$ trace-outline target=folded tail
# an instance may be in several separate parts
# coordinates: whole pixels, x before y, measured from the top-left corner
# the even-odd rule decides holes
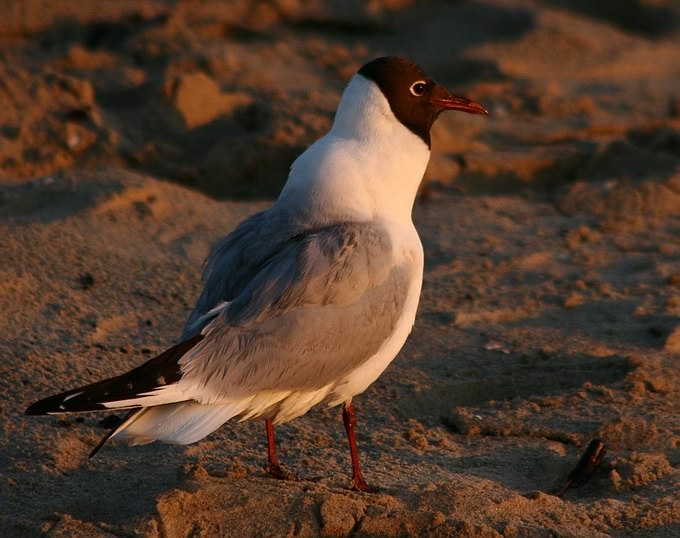
[[[190,401],[149,407],[132,410],[118,426],[114,427],[99,443],[90,454],[90,459],[111,439],[119,439],[127,442],[131,445],[140,445],[158,441],[173,444],[191,444],[210,434],[225,422],[243,411],[243,404],[237,403],[210,405],[204,405]]]

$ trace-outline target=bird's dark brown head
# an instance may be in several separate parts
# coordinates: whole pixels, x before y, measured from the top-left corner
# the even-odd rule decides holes
[[[487,110],[479,104],[466,98],[455,96],[427,75],[418,65],[409,59],[396,57],[380,57],[364,65],[357,73],[376,83],[386,98],[396,118],[404,125],[430,146],[430,129],[439,115],[446,110],[457,110],[477,114],[488,114]]]

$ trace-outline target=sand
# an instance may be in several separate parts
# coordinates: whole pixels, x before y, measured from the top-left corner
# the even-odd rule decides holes
[[[0,1],[0,230],[0,536],[508,536],[680,536],[680,147],[680,8],[673,0],[581,1],[484,0],[452,2],[369,1],[185,2],[46,2]],[[300,480],[278,481],[266,477],[264,426],[260,423],[228,424],[194,446],[110,444],[91,462],[86,455],[106,431],[105,416],[24,417],[23,408],[42,396],[125,371],[173,344],[200,290],[200,264],[214,243],[246,216],[271,204],[293,159],[328,128],[345,80],[365,61],[381,54],[409,54],[444,84],[485,104],[491,116],[445,115],[434,128],[432,159],[414,213],[426,253],[425,279],[417,323],[407,345],[381,378],[355,401],[365,476],[379,494],[348,492],[349,462],[339,409],[319,408],[277,430],[281,461]],[[591,439],[605,442],[608,452],[588,483],[556,496]]]

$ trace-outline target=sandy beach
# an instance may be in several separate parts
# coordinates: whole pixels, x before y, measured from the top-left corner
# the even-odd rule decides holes
[[[0,209],[0,536],[168,537],[205,536],[674,537],[680,535],[680,7],[674,0],[492,0],[426,1],[394,0],[160,1],[0,1]],[[27,418],[22,411],[39,397],[128,371],[175,343],[201,289],[201,263],[214,244],[246,216],[270,206],[285,181],[291,161],[329,128],[344,84],[365,61],[386,54],[410,56],[447,87],[486,105],[491,115],[444,114],[433,130],[432,157],[413,213],[426,256],[423,290],[416,325],[404,349],[374,385],[356,399],[359,448],[367,480],[381,489],[376,495],[349,492],[349,459],[339,408],[319,408],[277,429],[281,463],[300,480],[279,482],[265,475],[266,445],[263,422],[229,423],[193,446],[108,444],[92,461],[86,457],[115,419],[105,413]],[[592,439],[605,443],[607,453],[586,484],[557,495]]]

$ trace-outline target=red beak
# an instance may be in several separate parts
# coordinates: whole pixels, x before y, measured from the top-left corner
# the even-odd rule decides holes
[[[444,98],[435,98],[431,100],[431,102],[447,110],[455,110],[475,114],[489,115],[488,111],[483,106],[476,102],[466,98],[455,96],[450,94]]]

